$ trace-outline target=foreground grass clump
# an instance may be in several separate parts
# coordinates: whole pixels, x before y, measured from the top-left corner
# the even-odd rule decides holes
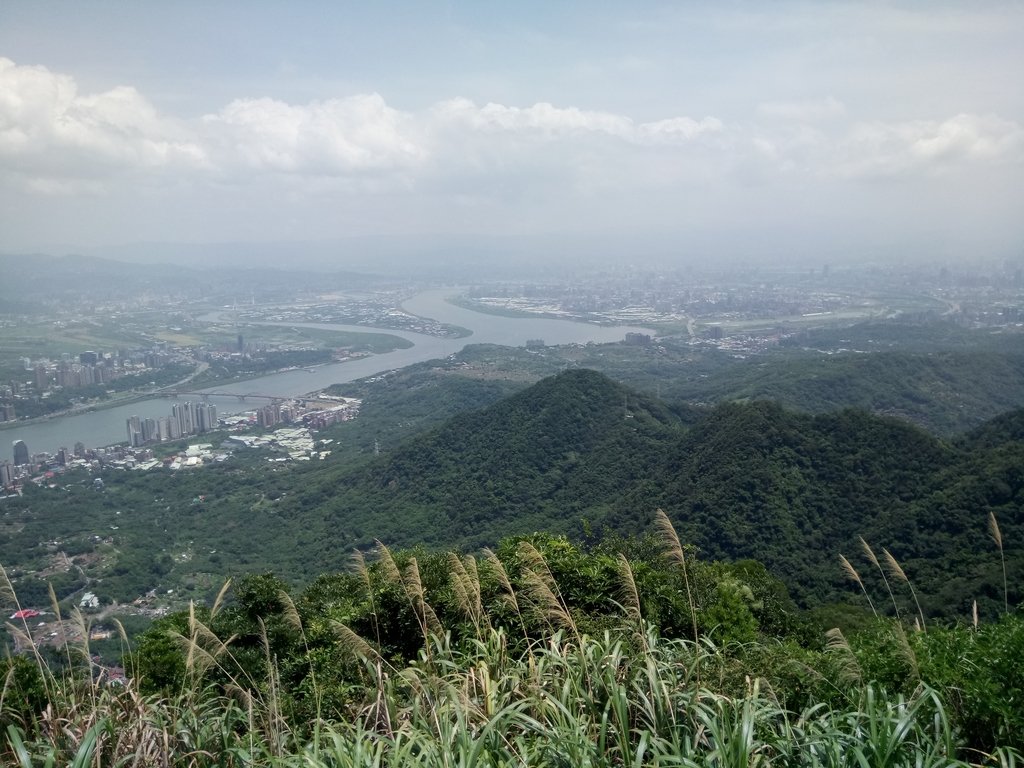
[[[391,552],[381,545],[373,564],[359,557],[354,573],[319,578],[295,600],[273,576],[254,576],[222,591],[209,609],[196,607],[158,623],[126,657],[130,681],[113,687],[98,674],[87,646],[68,651],[62,667],[20,655],[10,660],[0,701],[0,759],[11,765],[265,766],[269,768],[337,766],[842,766],[1014,766],[1020,759],[1022,713],[1017,711],[1024,632],[1017,614],[978,629],[963,627],[914,632],[900,621],[882,618],[848,639],[837,631],[820,643],[794,613],[779,585],[754,562],[727,565],[696,561],[661,515],[662,544],[634,540],[584,552],[562,538],[535,536],[511,540],[479,560],[454,553]]]
[[[1014,754],[1006,749],[957,759],[958,740],[937,692],[922,686],[908,697],[863,685],[858,699],[838,708],[821,702],[796,713],[786,709],[759,679],[751,679],[744,694],[731,697],[695,682],[719,678],[733,661],[712,646],[687,640],[664,640],[651,633],[628,643],[609,634],[576,642],[559,630],[521,655],[511,654],[505,632],[496,628],[463,649],[453,648],[449,636],[434,636],[417,661],[400,669],[372,654],[360,657],[361,670],[375,685],[365,687],[357,712],[348,720],[312,724],[287,722],[273,700],[273,678],[261,692],[234,691],[229,697],[206,688],[171,698],[141,696],[132,685],[119,689],[97,684],[77,703],[72,691],[62,691],[26,737],[26,726],[8,725],[4,764],[224,766],[496,766],[501,765],[636,766],[907,766],[1014,765]]]

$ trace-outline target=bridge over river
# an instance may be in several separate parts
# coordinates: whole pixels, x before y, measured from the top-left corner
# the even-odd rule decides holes
[[[250,399],[257,400],[266,400],[274,403],[292,400],[305,400],[310,398],[266,394],[255,392],[239,392],[219,390],[213,392],[209,391],[180,389],[168,389],[156,394],[160,397],[177,399],[181,397],[198,397],[207,402],[212,397],[236,398],[240,402],[244,402]]]

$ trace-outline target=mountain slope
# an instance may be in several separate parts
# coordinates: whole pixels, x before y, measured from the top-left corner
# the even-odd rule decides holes
[[[841,552],[855,564],[880,606],[889,602],[876,570],[862,553],[858,537],[862,535],[882,558],[884,546],[900,561],[929,614],[967,617],[973,599],[990,615],[1003,606],[1002,563],[989,534],[988,514],[996,514],[1005,548],[1010,603],[1019,602],[1024,575],[1024,445],[1019,436],[1024,413],[1008,414],[957,442],[946,443],[905,422],[851,410],[813,416],[765,402],[725,404],[704,410],[674,409],[588,370],[564,372],[475,412],[461,414],[374,457],[353,463],[340,460],[289,466],[269,463],[257,452],[197,473],[109,473],[102,493],[85,476],[58,489],[29,488],[24,498],[6,500],[0,558],[6,566],[53,559],[47,542],[60,540],[62,550],[93,558],[103,594],[129,600],[156,585],[217,589],[221,576],[271,569],[298,583],[345,566],[354,548],[369,548],[378,537],[390,546],[476,549],[512,534],[539,531],[587,536],[606,527],[626,535],[649,532],[655,508],[663,507],[701,558],[755,558],[784,579],[801,604],[859,599],[837,563]],[[905,584],[892,584],[901,610],[914,610]]]
[[[937,554],[949,561],[958,550],[973,550],[981,571],[991,567],[995,553],[980,546],[989,509],[1000,503],[1003,528],[1017,532],[1023,525],[1013,482],[1003,494],[974,491],[975,507],[968,510],[967,489],[998,486],[987,474],[1007,475],[1021,447],[1014,443],[966,453],[902,421],[850,410],[816,416],[791,412],[771,403],[725,404],[698,414],[691,410],[676,413],[591,371],[574,371],[551,378],[481,411],[457,416],[438,429],[408,441],[389,455],[350,472],[338,469],[315,476],[288,503],[297,518],[320,520],[334,535],[319,546],[324,555],[341,542],[365,547],[376,536],[392,544],[479,547],[508,534],[543,530],[581,533],[583,522],[632,534],[648,528],[654,509],[663,507],[706,558],[758,558],[789,583],[799,599],[812,603],[849,592],[836,560],[840,551],[855,559],[861,536],[914,565]],[[947,577],[924,568],[933,588]]]
[[[455,534],[463,547],[489,544],[507,533],[557,529],[562,530],[620,495],[623,489],[650,477],[661,448],[692,414],[689,410],[676,414],[661,404],[632,392],[592,371],[572,371],[545,380],[482,411],[458,415],[440,428],[406,442],[390,455],[351,474],[331,475],[312,485],[295,503],[307,503],[315,496],[325,500],[326,513],[344,529],[353,529],[357,540],[363,535],[392,536],[404,543],[444,544]],[[372,530],[370,519],[358,513],[386,509],[397,512],[385,529]]]
[[[1016,344],[1011,351],[948,350],[924,354],[901,351],[823,355],[770,355],[723,367],[702,378],[695,378],[670,388],[671,396],[707,402],[742,399],[768,399],[814,414],[853,407],[881,415],[892,415],[912,422],[934,433],[948,436],[976,425],[980,419],[991,418],[1008,409],[1024,405],[1024,355]]]

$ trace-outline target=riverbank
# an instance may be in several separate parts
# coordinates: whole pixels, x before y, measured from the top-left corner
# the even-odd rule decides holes
[[[84,404],[52,413],[26,419],[18,419],[11,421],[0,422],[0,432],[27,426],[46,423],[53,420],[106,410],[138,401],[158,396],[158,390],[144,393],[133,393],[127,397],[107,400]]]
[[[17,428],[47,423],[53,420],[109,410],[138,402],[155,399],[174,399],[173,390],[179,385],[138,393],[134,393],[127,397],[105,400],[28,419],[0,422],[0,432]],[[295,370],[294,366],[270,371],[255,373],[251,375],[213,381],[202,382],[196,386],[201,388],[229,386]],[[305,366],[302,370],[320,367],[326,364],[319,364],[315,366]],[[306,394],[320,392],[319,387]],[[342,364],[349,361],[342,361],[334,364]],[[189,396],[182,396],[185,400]]]
[[[202,387],[203,396],[217,404],[219,413],[232,413],[253,408],[253,403],[238,400],[237,384],[242,380],[250,382],[246,391],[283,399],[300,397],[307,393],[321,391],[336,383],[343,383],[457,353],[469,342],[521,347],[530,339],[544,339],[547,345],[621,342],[627,333],[651,333],[650,329],[630,326],[600,326],[570,321],[532,318],[503,318],[461,308],[448,301],[457,288],[428,290],[403,302],[403,309],[410,314],[470,330],[471,335],[457,340],[388,329],[388,333],[411,341],[411,347],[339,363],[325,364],[312,371],[293,370]],[[5,439],[24,440],[32,452],[49,452],[81,442],[88,446],[110,445],[125,441],[125,423],[129,417],[160,418],[167,416],[171,408],[170,401],[158,393],[145,393],[129,402],[103,403],[94,411],[82,411],[32,424],[14,421],[4,433]],[[325,330],[366,332],[366,328],[325,324],[286,323],[290,326],[320,328]],[[12,457],[8,447],[0,459]]]
[[[366,351],[346,359],[326,361],[304,366],[291,366],[252,372],[248,374],[212,379],[203,379],[204,374],[212,370],[211,365],[205,361],[197,363],[195,370],[188,376],[174,383],[144,391],[133,390],[126,393],[117,393],[106,399],[92,401],[31,418],[0,422],[0,431],[46,423],[52,420],[108,410],[148,399],[168,397],[171,392],[190,383],[197,390],[226,387],[241,383],[296,370],[309,371],[327,365],[338,365],[397,350],[413,348],[414,342],[394,334],[368,332],[358,334],[347,334],[367,346]],[[295,324],[279,324],[283,327]],[[344,341],[353,341],[346,337]]]

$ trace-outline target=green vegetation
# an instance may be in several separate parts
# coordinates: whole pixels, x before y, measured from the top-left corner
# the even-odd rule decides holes
[[[768,403],[728,404],[707,410],[677,409],[625,389],[596,374],[580,371],[557,376],[481,411],[459,415],[433,431],[412,438],[376,460],[359,466],[327,466],[308,477],[280,510],[316,509],[326,519],[324,543],[312,550],[318,558],[328,558],[332,546],[367,546],[371,530],[395,544],[478,547],[510,534],[552,529],[583,536],[586,528],[634,531],[647,527],[646,510],[661,506],[682,526],[688,539],[714,558],[758,557],[785,580],[801,601],[811,605],[843,598],[847,588],[835,571],[835,556],[860,552],[858,536],[894,551],[935,598],[929,610],[965,617],[975,596],[991,612],[998,555],[985,536],[987,514],[994,512],[1019,542],[1022,446],[1012,440],[987,449],[967,438],[956,444],[945,443],[903,422],[851,411],[815,416],[794,413]],[[952,581],[939,562],[961,564],[969,557],[979,564]],[[1015,574],[1022,564],[1019,547],[1010,559]]]
[[[604,531],[635,532],[650,527],[650,509],[663,508],[705,557],[726,560],[757,558],[785,583],[801,606],[823,608],[849,601],[853,587],[835,566],[843,553],[876,589],[882,582],[863,553],[859,537],[894,554],[914,581],[926,614],[964,619],[975,601],[986,619],[1022,597],[1013,587],[1024,575],[1024,521],[1020,516],[1024,479],[1024,447],[1018,438],[1020,415],[1004,417],[954,441],[942,441],[902,421],[849,410],[812,417],[763,402],[724,404],[713,408],[675,407],[616,384],[593,371],[569,371],[480,409],[440,421],[472,396],[483,405],[517,383],[415,373],[364,403],[365,415],[328,433],[334,455],[326,463],[270,464],[264,451],[238,450],[230,462],[195,471],[104,474],[105,489],[93,489],[91,476],[65,476],[57,489],[26,487],[24,497],[4,499],[0,556],[16,581],[51,567],[60,552],[82,551],[82,579],[66,587],[69,595],[88,586],[105,603],[130,601],[152,588],[202,600],[223,577],[271,569],[298,585],[343,566],[351,549],[371,547],[376,536],[396,547],[479,549],[510,535],[547,531],[585,540]],[[915,609],[910,591],[898,587],[893,612],[911,615]],[[1005,549],[1000,553],[987,534],[991,514],[1002,527]],[[1002,590],[1004,561],[1011,590],[1007,599]],[[832,621],[846,622],[830,607]]]
[[[29,622],[11,621],[6,642],[21,649],[0,667],[0,761],[14,765],[337,766],[351,765],[1012,766],[1021,762],[1024,683],[1024,592],[1024,409],[986,417],[1021,404],[1023,349],[941,324],[889,335],[890,325],[808,333],[791,346],[749,360],[687,345],[603,345],[530,351],[475,345],[457,357],[338,387],[335,392],[364,399],[359,418],[326,432],[329,461],[279,465],[263,450],[238,450],[231,461],[195,471],[108,472],[100,490],[86,473],[65,475],[54,488],[30,486],[0,507],[0,557],[10,576],[3,607],[64,613],[71,643],[28,644]],[[123,654],[129,680],[115,687],[106,668]],[[153,606],[184,608],[146,627]],[[85,590],[98,595],[101,608],[78,612]],[[91,642],[89,628],[118,629],[123,632]],[[126,605],[149,592],[142,608]]]
[[[413,345],[403,338],[384,332],[379,332],[368,329],[364,332],[329,330],[297,326],[243,325],[227,329],[222,325],[216,326],[198,325],[198,335],[201,342],[216,347],[234,349],[237,342],[237,335],[241,333],[246,344],[271,348],[280,347],[284,349],[296,346],[332,350],[346,350],[354,352],[370,352],[376,354],[407,348]]]
[[[803,356],[796,360],[785,356],[752,359],[722,369],[704,379],[666,385],[664,395],[694,401],[712,402],[745,399],[772,400],[814,413],[824,413],[851,406],[879,414],[899,417],[940,434],[950,435],[976,425],[979,418],[990,418],[1006,410],[1024,405],[1024,356],[974,351],[947,351],[927,354],[888,352]]]
[[[363,400],[358,419],[335,426],[324,435],[335,442],[332,446],[336,462],[349,466],[372,456],[375,447],[389,451],[407,438],[443,423],[457,414],[489,406],[524,387],[522,377],[483,377],[476,379],[460,375],[450,375],[426,365],[410,367],[383,377],[332,386],[328,394],[359,398]]]
[[[380,546],[372,563],[359,556],[353,572],[322,576],[296,597],[273,575],[247,576],[228,597],[222,589],[208,608],[194,607],[155,623],[126,658],[131,676],[124,686],[110,686],[86,642],[67,649],[64,667],[30,655],[10,659],[0,707],[6,761],[31,766],[36,760],[75,765],[269,766],[529,765],[656,766],[1014,766],[1021,758],[1024,716],[1015,703],[1024,691],[1019,657],[1024,650],[1024,621],[1018,612],[977,628],[959,625],[915,631],[895,620],[874,620],[864,631],[821,637],[807,629],[779,584],[754,563],[720,564],[699,561],[683,548],[663,515],[657,538],[603,540],[587,552],[561,538],[541,535],[511,539],[477,559],[456,553],[392,552]]]
[[[910,421],[936,434],[949,438],[1011,409],[1024,407],[1024,335],[970,331],[945,322],[918,324],[890,322],[861,324],[847,328],[806,332],[787,339],[780,346],[753,353],[666,339],[649,346],[593,345],[577,348],[547,348],[533,359],[532,367],[548,376],[570,366],[597,370],[620,382],[670,402],[711,403],[738,400],[771,400],[808,413],[823,413],[853,407]]]
[[[59,360],[62,354],[70,354],[77,358],[78,354],[86,350],[134,348],[144,343],[143,336],[112,323],[103,324],[90,320],[77,321],[57,321],[33,323],[21,322],[8,325],[0,324],[0,381],[6,382],[14,378],[19,379],[31,377],[31,373],[24,371],[20,358],[28,357],[34,360],[45,358]]]

